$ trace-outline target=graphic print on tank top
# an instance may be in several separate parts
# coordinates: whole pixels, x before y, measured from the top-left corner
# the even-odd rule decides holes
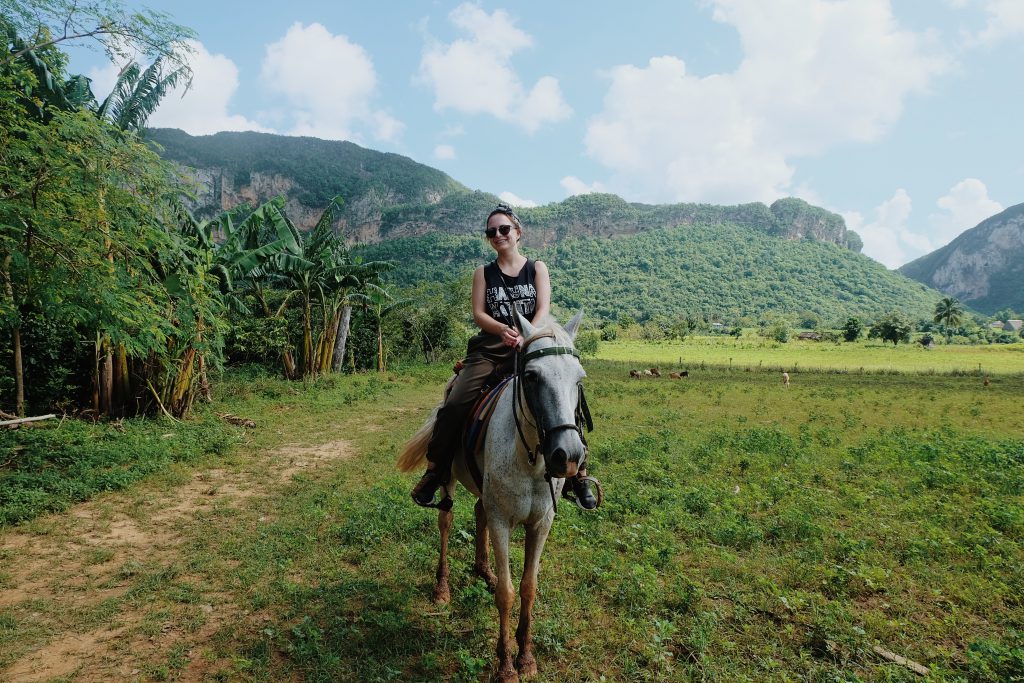
[[[485,303],[490,316],[511,325],[513,318],[509,300],[509,294],[515,306],[526,319],[531,321],[536,307],[536,290],[534,284],[534,263],[528,260],[516,277],[510,277],[502,273],[494,261],[485,268]]]

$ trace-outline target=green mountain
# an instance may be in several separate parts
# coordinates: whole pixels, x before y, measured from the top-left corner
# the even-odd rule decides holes
[[[861,242],[839,216],[795,198],[733,206],[698,204],[651,205],[627,202],[611,194],[587,194],[519,212],[526,226],[528,248],[551,265],[556,303],[566,308],[584,307],[593,314],[613,319],[627,313],[637,319],[695,313],[732,319],[775,312],[834,321],[852,314],[872,318],[893,309],[927,318],[940,294],[894,273],[859,253]],[[195,212],[202,217],[245,202],[257,204],[283,193],[289,214],[299,226],[311,227],[330,198],[340,194],[346,201],[338,226],[371,257],[397,261],[394,282],[408,285],[422,280],[447,281],[491,258],[491,251],[480,235],[483,219],[499,200],[494,194],[471,190],[440,171],[395,154],[385,154],[343,142],[252,133],[224,133],[193,137],[175,129],[152,129],[146,133],[164,157],[179,163],[195,180]]]
[[[900,273],[959,299],[977,310],[990,314],[1007,307],[1024,312],[1024,203],[1011,207],[964,232],[947,245],[899,268]]]
[[[289,216],[301,227],[311,228],[330,199],[339,194],[346,199],[339,225],[356,242],[369,243],[436,232],[467,235],[479,233],[483,219],[499,200],[494,194],[470,190],[442,172],[397,154],[381,153],[344,142],[253,133],[224,132],[206,136],[192,136],[175,129],[149,129],[146,137],[158,146],[162,155],[188,169],[196,181],[194,211],[202,218],[244,202],[261,203],[280,194],[287,196]],[[810,239],[829,242],[858,251],[862,245],[859,236],[846,228],[842,217],[794,198],[781,199],[768,206],[759,202],[729,207],[700,204],[650,205],[626,202],[613,194],[591,194],[521,211],[535,244],[554,244],[570,236],[611,236],[637,233],[654,229],[702,223],[726,223],[746,226],[789,240]]]
[[[626,314],[642,321],[658,316],[676,317],[694,313],[734,321],[744,316],[755,318],[774,312],[801,318],[817,317],[827,322],[843,321],[852,314],[870,320],[895,309],[915,318],[929,318],[940,293],[891,271],[874,260],[835,245],[812,240],[786,241],[741,224],[702,224],[653,230],[616,238],[572,236],[550,246],[524,249],[531,257],[546,261],[551,271],[554,303],[566,309],[583,308],[591,315],[614,320]],[[396,284],[409,285],[423,280],[444,281],[469,274],[475,266],[493,258],[493,252],[482,238],[436,233],[423,236],[397,239],[360,248],[366,258],[394,260],[399,267],[389,275]]]

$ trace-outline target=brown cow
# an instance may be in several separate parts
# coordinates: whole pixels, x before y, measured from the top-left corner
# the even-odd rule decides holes
[[[655,367],[651,367],[653,368],[650,368],[650,374],[656,377],[660,377],[661,375],[659,368]]]

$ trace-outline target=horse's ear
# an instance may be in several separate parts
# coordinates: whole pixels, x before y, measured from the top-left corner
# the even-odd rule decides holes
[[[521,315],[517,308],[513,307],[514,315],[514,320],[519,331],[523,339],[526,339],[534,335],[537,328],[530,323],[526,318]]]
[[[583,316],[583,311],[582,309],[563,327],[574,342]]]

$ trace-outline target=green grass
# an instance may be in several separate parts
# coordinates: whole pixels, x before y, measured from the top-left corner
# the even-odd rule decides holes
[[[746,335],[738,340],[723,335],[690,337],[683,341],[649,341],[619,340],[601,343],[597,355],[598,359],[628,362],[639,368],[655,363],[665,369],[688,369],[705,365],[738,369],[823,370],[841,372],[944,374],[980,374],[1024,375],[1024,343],[976,346],[940,344],[929,350],[916,343],[895,346],[877,341],[848,343],[835,343],[791,340],[785,344]]]
[[[92,423],[76,420],[61,420],[20,429],[0,431],[0,463],[7,463],[0,470],[0,526],[29,520],[45,512],[63,510],[100,492],[123,489],[149,475],[165,471],[176,463],[194,463],[204,456],[225,454],[238,443],[241,429],[232,427],[221,421],[208,410],[201,410],[196,418],[187,422],[172,421],[165,418],[152,419],[136,418],[113,423]]]
[[[984,389],[974,377],[807,374],[785,391],[772,373],[709,371],[684,381],[627,379],[621,363],[590,362],[588,386],[597,429],[592,436],[593,472],[606,484],[607,504],[592,515],[563,507],[545,554],[536,636],[542,680],[709,680],[722,681],[817,680],[910,681],[913,674],[872,654],[875,643],[931,666],[934,680],[1001,680],[1024,671],[1019,634],[1024,632],[1024,412],[1017,388],[1001,382]],[[373,405],[382,432],[350,432],[364,455],[322,481],[303,481],[267,509],[274,521],[209,542],[204,550],[238,565],[236,590],[243,591],[251,609],[273,612],[271,626],[227,642],[217,655],[241,659],[255,681],[296,675],[307,680],[477,680],[488,667],[494,646],[495,612],[492,598],[472,575],[471,504],[461,497],[452,536],[453,604],[439,609],[428,602],[436,554],[436,517],[407,503],[411,479],[391,472],[394,455],[438,394],[442,372],[398,378],[390,398],[402,412]]]
[[[561,506],[543,561],[535,636],[541,681],[611,680],[632,681],[920,681],[914,674],[873,654],[876,644],[927,665],[934,681],[1001,681],[1024,675],[1024,414],[1019,377],[998,375],[987,388],[976,377],[944,374],[801,373],[786,390],[773,372],[696,365],[688,380],[629,379],[627,362],[586,361],[588,396],[597,429],[590,436],[594,474],[605,484],[606,504],[593,514]],[[429,603],[436,552],[436,516],[407,501],[413,478],[393,472],[395,455],[439,396],[448,369],[434,366],[388,375],[332,378],[305,388],[268,377],[234,376],[219,387],[217,409],[252,417],[258,424],[233,457],[248,458],[285,443],[317,444],[348,438],[359,456],[296,478],[292,483],[239,510],[205,510],[188,534],[175,571],[148,566],[128,570],[138,587],[128,599],[150,601],[182,624],[195,623],[195,604],[223,595],[241,614],[200,645],[215,680],[477,681],[487,674],[494,649],[496,614],[492,597],[472,574],[472,505],[464,491],[457,502],[451,549],[453,602],[445,608]],[[29,607],[0,612],[0,651],[44,634],[20,630]],[[148,676],[173,678],[182,665],[182,651],[174,648],[152,663]],[[522,562],[521,533],[512,562]]]

